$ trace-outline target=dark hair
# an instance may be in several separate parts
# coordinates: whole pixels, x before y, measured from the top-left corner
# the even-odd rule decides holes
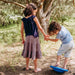
[[[28,4],[34,9],[32,10],[36,10],[37,8],[37,6],[33,3]]]
[[[32,15],[34,13],[32,12],[33,8],[32,7],[28,5],[28,7],[27,5],[23,12],[25,16],[26,17]]]
[[[50,34],[50,32],[56,33],[54,32],[59,31],[61,30],[61,28],[60,24],[53,21],[54,22],[51,22],[48,28],[48,34]]]

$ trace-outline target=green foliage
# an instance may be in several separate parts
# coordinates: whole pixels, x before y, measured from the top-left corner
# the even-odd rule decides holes
[[[68,1],[65,0],[61,1],[61,4],[58,0],[58,4],[57,1],[53,3],[53,7],[55,4],[56,6],[54,12],[52,13],[51,18],[53,18],[53,20],[60,21],[63,23],[65,22],[63,21],[65,21],[70,18],[71,18],[72,14],[75,13],[74,7],[73,6],[71,2],[72,2],[72,0]],[[57,4],[58,5],[56,5],[56,4]]]
[[[21,21],[22,16],[21,15],[23,10],[22,10],[14,5],[11,4],[2,4],[0,3],[1,5],[0,6],[1,8],[0,9],[2,11],[0,12],[0,28],[1,26],[7,26],[12,24],[16,24],[16,23],[19,24],[20,21]],[[2,6],[1,6],[2,5]]]
[[[21,42],[21,35],[20,30],[21,26],[20,28],[21,25],[19,23],[18,27],[16,23],[15,25],[12,25],[6,28],[4,27],[3,26],[0,30],[0,43],[13,44],[11,43]]]
[[[74,30],[75,26],[70,27],[66,28],[70,31],[71,35],[75,36],[75,28]]]

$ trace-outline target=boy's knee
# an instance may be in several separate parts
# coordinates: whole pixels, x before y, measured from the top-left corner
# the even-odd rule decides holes
[[[64,57],[69,58],[70,56],[70,54],[64,54]]]

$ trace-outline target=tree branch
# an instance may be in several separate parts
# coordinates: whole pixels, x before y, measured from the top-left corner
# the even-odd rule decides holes
[[[49,11],[48,12],[46,15],[46,17],[52,14],[55,9],[57,6],[57,4]]]
[[[9,3],[17,5],[21,7],[25,8],[25,6],[19,3],[15,2],[8,1],[4,0],[0,0],[1,1],[7,3]]]
[[[58,0],[59,5],[60,7],[60,0]]]
[[[29,4],[29,0],[26,0],[26,3]]]
[[[50,11],[52,5],[54,1],[55,0],[52,0],[50,4],[49,3],[47,10],[43,13],[47,14],[48,12],[49,11]]]
[[[41,0],[39,3],[40,10],[42,8],[43,10],[43,4],[45,0]]]
[[[65,3],[65,5],[68,1],[69,0],[66,0]]]

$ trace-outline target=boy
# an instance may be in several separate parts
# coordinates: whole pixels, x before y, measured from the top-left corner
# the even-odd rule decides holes
[[[57,56],[57,61],[55,66],[59,66],[60,64],[60,59],[62,54],[64,54],[65,59],[63,68],[66,69],[66,64],[67,66],[68,59],[70,56],[70,54],[74,45],[73,40],[73,39],[70,33],[66,28],[55,22],[51,22],[50,26],[49,24],[48,32],[50,36],[55,35],[56,35],[56,38],[54,39],[46,38],[44,39],[48,41],[49,40],[54,42],[58,42],[56,41],[61,40],[62,43],[58,51]]]

